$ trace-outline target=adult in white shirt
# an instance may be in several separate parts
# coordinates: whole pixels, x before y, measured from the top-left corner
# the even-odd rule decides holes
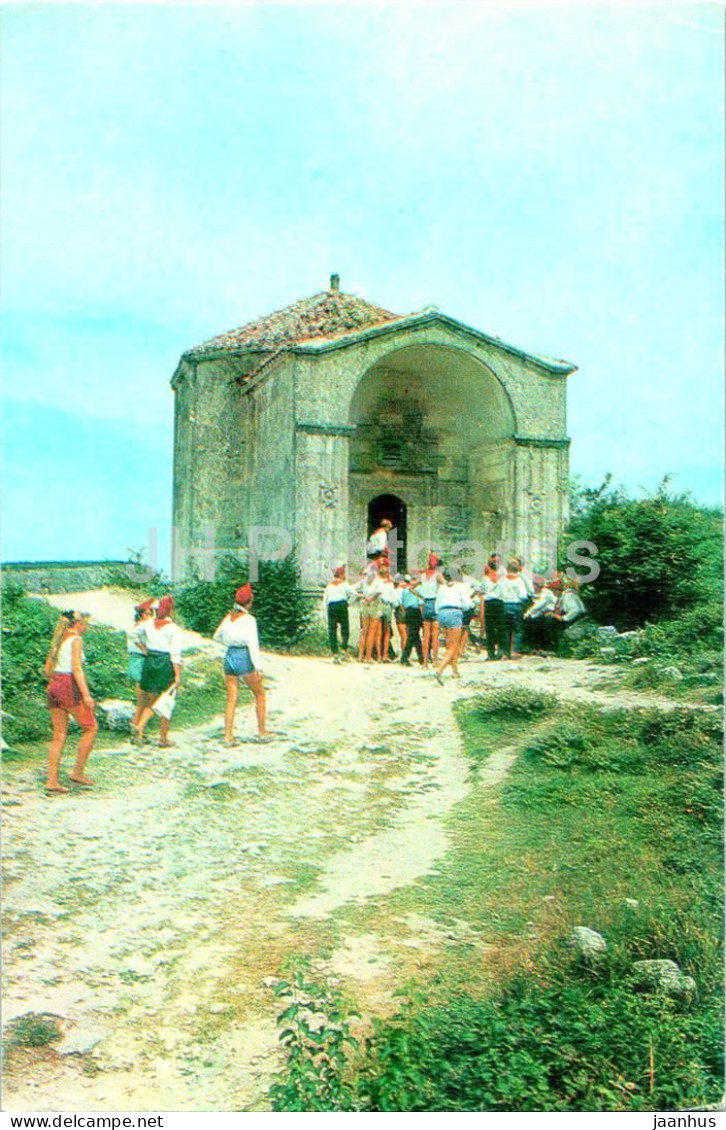
[[[349,624],[348,603],[355,598],[355,591],[346,581],[346,566],[340,566],[333,570],[333,580],[325,587],[323,595],[323,608],[327,621],[329,637],[329,642],[334,662],[339,664],[338,643],[338,627],[341,634],[341,648],[344,655],[347,651],[349,638]]]
[[[256,618],[249,613],[253,602],[253,592],[250,584],[245,584],[236,591],[232,610],[223,620],[214,633],[214,640],[226,647],[224,670],[227,694],[225,713],[225,745],[234,746],[234,723],[240,677],[244,680],[254,696],[259,740],[269,740],[270,736],[266,728],[266,696],[262,677],[261,660]]]
[[[145,727],[153,715],[153,705],[161,695],[172,688],[178,690],[181,680],[181,665],[182,637],[181,630],[171,617],[174,606],[173,596],[167,595],[159,601],[155,618],[145,621],[141,626],[137,635],[137,643],[143,649],[145,656],[140,683],[142,707],[138,722],[132,728],[133,741],[138,745],[143,745]],[[160,717],[160,747],[169,747],[173,745],[168,736],[169,719]]]

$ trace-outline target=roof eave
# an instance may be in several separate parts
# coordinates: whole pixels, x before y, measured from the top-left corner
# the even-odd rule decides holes
[[[304,344],[293,344],[288,347],[290,352],[306,354],[324,353],[356,344],[362,341],[396,332],[402,329],[419,328],[428,324],[441,323],[487,344],[492,345],[512,355],[536,365],[557,376],[566,376],[576,371],[578,366],[566,361],[551,359],[528,353],[497,338],[486,334],[437,311],[432,311],[400,318],[395,321],[371,327],[332,339],[322,339],[318,342],[311,341]]]

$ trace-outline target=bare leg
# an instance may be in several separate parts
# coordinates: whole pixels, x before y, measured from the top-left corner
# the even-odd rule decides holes
[[[391,628],[390,623],[386,621],[383,623],[382,630],[382,656],[383,662],[388,662],[391,634]]]
[[[403,623],[398,623],[398,631],[401,647],[401,653],[405,649],[407,642],[407,626]]]
[[[73,770],[69,776],[71,780],[83,785],[91,785],[92,781],[84,775],[84,770],[98,731],[98,726],[95,718],[91,724],[82,726],[82,734],[80,738]],[[78,722],[77,711],[73,710],[73,714]]]
[[[432,622],[424,619],[423,624],[422,644],[423,652],[423,665],[424,669],[428,668],[431,649],[431,638]]]
[[[144,729],[153,715],[152,703],[156,701],[158,694],[151,692],[142,691],[142,707],[140,716],[135,728],[137,734],[139,739],[143,740]]]
[[[169,727],[170,723],[169,720],[162,717],[160,720],[160,747],[170,747],[176,744],[169,740]]]
[[[60,792],[68,792],[66,788],[60,785],[58,775],[61,756],[67,733],[67,713],[61,708],[51,708],[50,712],[53,732],[49,749],[48,762],[48,769],[46,787],[49,791]]]
[[[132,728],[137,728],[138,726],[143,706],[143,692],[139,684],[137,684],[136,693],[136,709],[131,721]]]
[[[266,694],[263,682],[259,672],[255,671],[243,676],[245,682],[252,692],[255,698],[255,705],[258,730],[260,736],[267,736],[266,723]]]
[[[432,660],[435,664],[438,658],[439,644],[439,626],[438,621],[434,621],[431,625],[432,653]]]
[[[234,722],[238,696],[238,680],[237,676],[231,675],[225,675],[226,688],[227,694],[225,712],[225,742],[232,743],[234,739]]]
[[[380,618],[376,617],[370,619],[370,637],[367,652],[367,658],[372,658],[372,653],[375,648],[378,659],[380,659],[381,653],[381,623]]]
[[[460,629],[446,629],[446,650],[443,658],[437,669],[437,675],[441,675],[447,666],[451,664],[455,672],[456,666]]]
[[[358,660],[362,662],[365,656],[366,639],[369,621],[365,618],[361,618],[360,623],[360,631],[358,649]]]

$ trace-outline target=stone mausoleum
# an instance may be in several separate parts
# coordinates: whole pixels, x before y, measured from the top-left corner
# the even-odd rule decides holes
[[[456,543],[472,541],[488,550],[500,543],[530,555],[533,546],[551,544],[567,520],[569,441],[566,434],[566,378],[576,366],[530,353],[462,323],[432,307],[401,316],[339,290],[338,276],[332,275],[329,289],[185,351],[171,380],[175,395],[174,495],[175,576],[208,571],[211,546],[217,554],[246,551],[253,527],[275,527],[268,537],[254,533],[273,554],[294,546],[310,588],[324,582],[331,559],[357,567],[364,558],[364,540],[384,516],[394,521],[400,545],[397,567],[415,568],[428,546],[449,552]]]

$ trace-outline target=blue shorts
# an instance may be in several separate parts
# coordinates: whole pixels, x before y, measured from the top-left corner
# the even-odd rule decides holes
[[[437,619],[436,608],[436,598],[424,598],[422,613],[424,621],[434,621]]]
[[[438,615],[438,621],[441,627],[445,629],[453,629],[462,627],[463,620],[462,609],[451,607],[444,607],[439,610]]]
[[[140,684],[144,665],[144,654],[140,653],[128,653],[127,675],[129,679]]]
[[[229,647],[226,653],[224,663],[224,671],[225,675],[241,676],[254,672],[255,669],[250,657],[249,649],[245,646],[240,646],[236,647]]]

